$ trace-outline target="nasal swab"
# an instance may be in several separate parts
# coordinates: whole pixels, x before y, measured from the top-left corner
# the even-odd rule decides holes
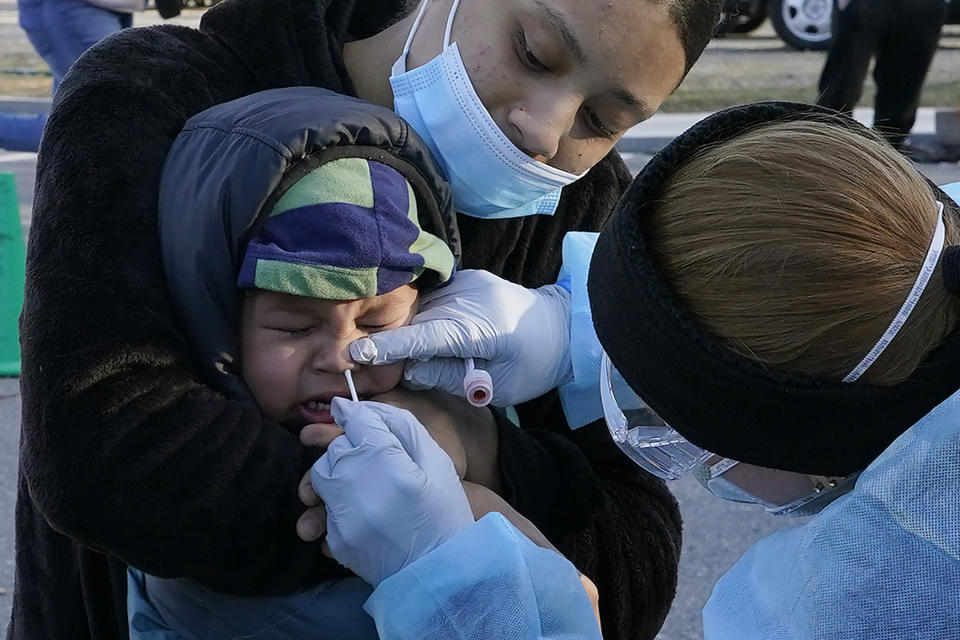
[[[466,372],[463,382],[464,394],[469,404],[476,407],[483,407],[491,402],[493,394],[493,387],[491,378],[488,372],[475,368],[473,357],[465,359],[465,368]]]
[[[344,372],[347,383],[352,401],[355,403],[359,403],[358,397],[355,386],[353,381],[352,376],[351,370],[347,369]]]

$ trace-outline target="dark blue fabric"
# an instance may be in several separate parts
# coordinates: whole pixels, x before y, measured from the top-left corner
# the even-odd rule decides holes
[[[75,60],[89,48],[112,33],[132,25],[132,14],[115,12],[92,5],[82,0],[19,0],[18,5],[19,22],[37,53],[43,58],[53,73],[53,93]],[[42,132],[47,119],[46,114],[27,115],[11,114],[0,114],[0,149],[36,152],[39,148]]]

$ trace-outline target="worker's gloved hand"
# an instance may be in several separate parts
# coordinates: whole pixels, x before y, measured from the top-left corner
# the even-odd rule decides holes
[[[450,284],[424,295],[411,325],[374,334],[350,344],[350,353],[355,363],[382,364],[407,359],[403,384],[414,389],[436,388],[463,397],[464,358],[476,358],[478,365],[490,374],[493,385],[493,406],[510,406],[535,398],[569,380],[573,376],[569,352],[570,318],[570,293],[555,284],[530,290],[484,271],[467,270],[458,272]]]
[[[451,460],[410,412],[386,404],[371,402],[354,403],[343,398],[333,398],[331,412],[345,433],[334,440],[311,470],[311,481],[315,491],[324,501],[327,513],[327,543],[332,557],[374,586],[453,537],[462,529],[474,523],[472,511]]]

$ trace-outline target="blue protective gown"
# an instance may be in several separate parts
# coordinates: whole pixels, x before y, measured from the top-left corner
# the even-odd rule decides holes
[[[490,513],[452,539],[381,583],[363,607],[373,618],[382,640],[574,640],[601,639],[600,631],[589,600],[573,565],[557,553],[538,547],[516,529],[500,513]]]

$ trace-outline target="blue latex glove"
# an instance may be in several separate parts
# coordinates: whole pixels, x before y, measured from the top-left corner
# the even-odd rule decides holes
[[[472,511],[451,460],[410,412],[386,404],[371,402],[354,403],[344,398],[334,398],[331,404],[332,416],[345,433],[335,439],[311,470],[311,485],[324,502],[327,513],[327,545],[335,559],[374,586],[453,537],[462,529],[474,523]]]
[[[530,290],[484,271],[466,270],[458,272],[451,283],[423,296],[420,302],[420,310],[410,326],[380,332],[354,342],[349,350],[356,363],[381,364],[407,359],[404,384],[413,389],[436,388],[463,398],[464,358],[473,358],[490,374],[493,385],[492,405],[511,406],[539,396],[571,379],[573,374],[569,352],[570,328],[570,293],[556,284]]]

